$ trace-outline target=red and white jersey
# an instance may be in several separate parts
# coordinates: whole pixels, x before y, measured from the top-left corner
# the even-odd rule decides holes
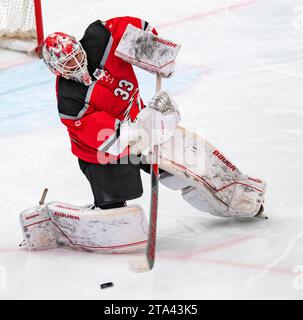
[[[87,29],[84,36],[80,41],[87,54],[88,62],[88,70],[94,82],[89,86],[59,77],[57,81],[57,87],[58,109],[61,120],[67,128],[70,136],[73,153],[82,160],[93,163],[108,163],[128,154],[128,147],[117,158],[105,152],[116,140],[119,136],[119,122],[128,119],[134,120],[139,112],[145,106],[140,96],[138,82],[132,66],[115,55],[115,51],[128,24],[147,30],[148,23],[140,19],[131,17],[119,17],[103,22],[99,20],[91,24]]]

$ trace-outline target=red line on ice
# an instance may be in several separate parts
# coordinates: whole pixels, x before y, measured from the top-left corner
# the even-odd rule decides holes
[[[224,248],[228,247],[247,241],[256,237],[255,235],[246,235],[248,236],[243,236],[236,238],[222,241],[224,242],[209,245],[203,247],[199,249],[184,253],[175,257],[178,259],[183,259],[190,258],[195,255],[203,253],[216,251]]]
[[[157,28],[164,28],[180,24],[189,21],[197,20],[203,18],[212,16],[216,15],[233,10],[242,8],[251,5],[255,4],[259,1],[255,0],[250,0],[248,1],[247,1],[232,5],[220,7],[216,9],[214,9],[210,11],[198,13],[198,14],[187,17],[169,22],[163,23],[158,25]],[[28,59],[20,59],[20,60],[13,62],[0,64],[0,70],[6,69],[33,61],[32,59],[26,60]]]
[[[226,12],[233,10],[242,8],[251,5],[255,4],[259,1],[255,0],[249,0],[251,1],[247,1],[232,5],[220,7],[216,9],[210,11],[204,12],[194,15],[180,19],[160,24],[155,28],[164,28],[169,27],[183,23],[189,21],[197,20],[203,18],[212,16]]]
[[[255,269],[263,271],[267,269],[268,267],[259,265],[242,263],[236,262],[231,262],[222,260],[210,259],[206,258],[208,259],[201,258],[203,259],[195,259],[195,258],[192,260],[208,263],[212,263],[227,266],[235,267],[239,267],[247,269]],[[268,268],[268,271],[273,272],[286,274],[290,275],[294,275],[293,271],[290,269],[285,268],[271,267],[272,268]]]
[[[227,261],[209,258],[201,257],[194,257],[200,254],[206,253],[208,252],[212,252],[241,243],[257,237],[254,235],[248,235],[228,240],[224,240],[224,242],[203,247],[200,249],[182,254],[173,256],[174,255],[167,255],[163,254],[159,255],[159,258],[169,259],[173,259],[185,261],[187,259],[199,262],[216,264],[226,266],[234,267],[238,267],[248,269],[264,270],[268,268],[265,266],[253,264],[237,262]],[[267,269],[270,272],[282,273],[284,274],[293,275],[292,269],[284,268],[272,267]]]

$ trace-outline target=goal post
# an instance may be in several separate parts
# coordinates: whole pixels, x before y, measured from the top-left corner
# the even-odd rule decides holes
[[[38,55],[40,57],[42,53],[42,48],[44,41],[44,35],[43,24],[42,13],[41,0],[34,0],[35,10],[35,19],[36,27],[37,43],[36,52]]]
[[[23,51],[31,54],[34,53],[41,57],[41,51],[44,39],[43,24],[41,2],[41,0],[0,0],[0,47],[12,50]]]

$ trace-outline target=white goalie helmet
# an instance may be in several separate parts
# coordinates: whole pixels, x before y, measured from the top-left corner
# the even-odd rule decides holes
[[[67,79],[71,79],[82,83],[86,85],[91,85],[92,81],[87,68],[87,55],[80,42],[79,42],[73,37],[61,32],[56,32],[49,35],[46,39],[43,46],[42,52],[44,61],[52,73],[58,76],[61,76]]]

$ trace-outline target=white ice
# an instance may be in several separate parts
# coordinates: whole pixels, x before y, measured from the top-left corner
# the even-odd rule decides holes
[[[160,187],[159,220],[156,264],[153,271],[142,274],[131,273],[127,265],[134,255],[110,255],[76,252],[63,249],[39,252],[28,252],[17,247],[23,238],[18,219],[19,212],[36,205],[44,186],[49,188],[48,201],[58,200],[80,205],[92,202],[90,187],[78,167],[76,159],[70,152],[68,135],[57,116],[53,77],[40,62],[16,53],[0,50],[0,290],[0,299],[54,299],[283,299],[301,299],[303,295],[303,116],[302,96],[303,76],[303,0],[189,0],[185,1],[93,0],[44,0],[43,5],[45,32],[64,31],[80,37],[89,23],[95,20],[127,15],[141,17],[157,27],[161,35],[183,44],[178,58],[176,76],[164,82],[164,87],[172,92],[183,114],[182,125],[198,130],[232,160],[244,172],[264,179],[269,183],[265,207],[269,220],[255,219],[223,219],[199,212],[182,201],[178,193]],[[145,101],[153,95],[155,85],[154,76],[137,70]],[[143,174],[145,194],[138,202],[149,212],[149,176]],[[100,290],[100,283],[114,281],[114,288]]]

